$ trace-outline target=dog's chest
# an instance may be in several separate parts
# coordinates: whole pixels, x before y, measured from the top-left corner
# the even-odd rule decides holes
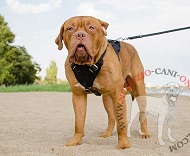
[[[80,88],[80,89],[84,90],[85,88],[86,87],[82,86],[79,82],[75,84],[74,87]]]
[[[101,85],[99,83],[95,82],[94,81],[93,88],[96,90],[101,90]]]
[[[172,121],[174,117],[175,109],[175,104],[174,103],[169,101],[165,98],[164,103],[166,111],[166,120],[168,121]]]
[[[92,89],[97,91],[101,91],[102,87],[101,86],[98,82],[94,82],[92,88]],[[85,87],[78,82],[78,84],[77,82],[74,86],[81,89],[85,91]]]

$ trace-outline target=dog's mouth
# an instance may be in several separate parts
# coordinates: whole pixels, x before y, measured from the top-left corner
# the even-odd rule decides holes
[[[82,44],[78,44],[77,48],[76,46],[76,51],[86,51],[86,49],[84,45]]]
[[[173,96],[171,96],[170,99],[171,100],[175,102],[177,101],[177,98]]]
[[[90,55],[88,51],[88,48],[83,44],[78,44],[75,49],[74,53],[75,54],[70,57],[70,62],[74,63],[83,64],[89,63],[92,62],[93,58],[94,57]]]
[[[167,95],[169,99],[170,100],[174,102],[177,101],[177,96],[172,94],[167,94]]]

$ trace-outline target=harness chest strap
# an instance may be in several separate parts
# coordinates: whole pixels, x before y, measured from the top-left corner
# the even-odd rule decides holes
[[[76,78],[81,85],[85,87],[85,91],[88,93],[93,93],[98,96],[102,95],[100,93],[96,91],[91,89],[91,88],[96,77],[100,70],[102,65],[103,65],[103,58],[107,50],[107,46],[104,52],[101,56],[97,63],[91,66],[85,65],[80,65],[73,63],[70,64],[71,67],[74,73]]]
[[[91,89],[93,85],[93,83],[101,68],[103,64],[103,57],[104,57],[107,50],[107,46],[104,52],[101,56],[97,63],[91,66],[85,65],[80,65],[73,63],[70,64],[71,67],[73,71],[76,78],[81,85],[85,87],[85,91],[88,93],[93,93],[98,96],[101,96],[101,94],[97,91]],[[117,54],[117,55],[119,59],[118,53],[120,49],[120,42],[111,40],[107,41],[112,45],[114,49]],[[118,42],[117,43],[117,44],[114,43]],[[110,43],[111,42],[113,43]],[[118,48],[115,48],[116,47]]]

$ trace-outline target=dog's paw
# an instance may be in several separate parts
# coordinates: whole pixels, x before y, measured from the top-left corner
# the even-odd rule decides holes
[[[165,146],[166,144],[165,145],[164,141],[159,141],[159,143],[161,146]]]
[[[82,136],[83,138],[84,134],[75,134],[71,140],[67,143],[65,145],[66,147],[71,146],[76,146],[81,144],[82,142]]]
[[[169,138],[170,142],[175,142],[177,140],[171,137]]]
[[[122,145],[118,145],[118,149],[121,149],[122,150],[130,148],[132,146],[129,144],[120,144]]]
[[[141,137],[142,139],[146,139],[150,138],[150,134],[149,133],[145,133],[141,132]]]
[[[118,148],[119,149],[123,149],[121,150],[127,149],[131,147],[131,145],[127,137],[119,137]]]
[[[81,140],[76,140],[72,139],[72,140],[65,144],[64,146],[68,147],[69,146],[74,146],[81,145],[82,140],[81,142]]]
[[[109,132],[105,131],[104,133],[100,135],[100,137],[105,138],[110,137],[112,133],[113,132]]]

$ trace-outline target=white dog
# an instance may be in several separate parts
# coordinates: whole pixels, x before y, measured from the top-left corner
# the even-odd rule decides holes
[[[146,96],[147,101],[146,112],[147,113],[158,116],[158,140],[161,146],[165,145],[165,144],[162,137],[163,131],[163,126],[166,119],[168,126],[168,130],[167,132],[170,142],[174,142],[176,140],[172,137],[171,130],[171,121],[172,121],[174,117],[174,113],[177,103],[177,99],[179,95],[182,91],[182,87],[177,83],[173,82],[169,82],[171,83],[166,84],[164,88],[165,88],[165,94],[162,98],[150,97]],[[141,99],[146,97],[137,97],[132,103],[131,114],[130,121],[128,125],[128,137],[131,137],[130,131],[132,123],[136,117],[136,115],[139,113],[139,109],[137,101]],[[140,133],[141,133],[140,129],[139,132]]]

